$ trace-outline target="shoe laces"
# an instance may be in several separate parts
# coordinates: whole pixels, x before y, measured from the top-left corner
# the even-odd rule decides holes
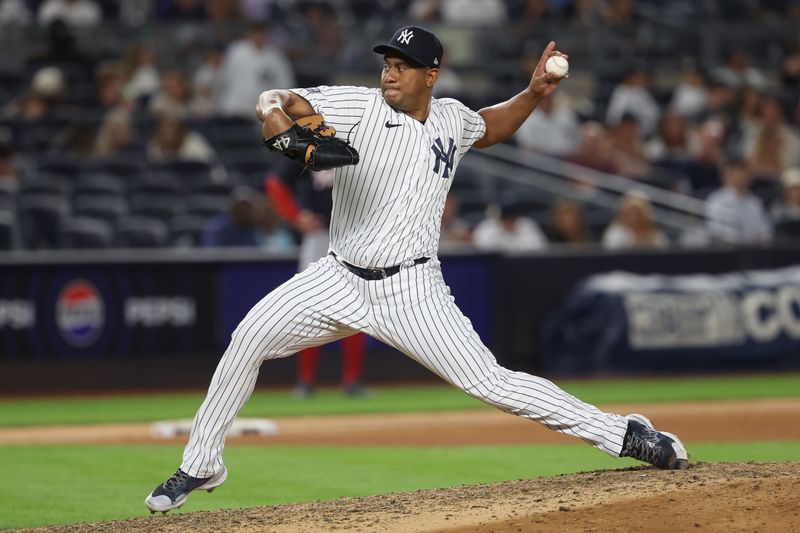
[[[168,490],[173,490],[183,483],[183,482],[190,476],[179,469],[172,476],[163,483],[164,488]]]
[[[659,433],[643,425],[640,431],[631,433],[627,442],[625,450],[626,455],[646,462],[652,464],[656,464],[660,458],[662,450],[658,445]]]

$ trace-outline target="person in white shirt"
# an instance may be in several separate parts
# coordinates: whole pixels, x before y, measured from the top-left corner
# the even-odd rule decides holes
[[[491,251],[512,252],[524,252],[544,249],[547,245],[547,238],[536,222],[523,214],[519,206],[512,202],[508,202],[501,206],[499,216],[489,216],[477,225],[473,234],[473,243],[478,249]]]
[[[102,13],[98,5],[94,2],[90,0],[47,0],[39,9],[37,17],[38,21],[41,26],[46,26],[57,19],[61,19],[72,27],[90,27],[97,26],[101,21],[102,17]]]
[[[579,123],[576,114],[565,102],[554,96],[543,100],[537,108],[528,118],[516,132],[515,139],[521,147],[555,157],[565,157],[574,153],[578,149],[579,131]]]
[[[247,38],[232,43],[224,56],[220,79],[220,98],[219,109],[222,114],[252,116],[252,102],[257,101],[264,88],[275,89],[286,89],[295,86],[295,75],[291,64],[281,50],[269,44],[269,34],[264,24],[252,23],[249,28]]]
[[[603,246],[608,249],[647,248],[663,248],[668,246],[669,242],[664,234],[659,230],[654,217],[651,204],[647,197],[640,191],[632,191],[622,198],[617,216],[604,233],[602,240]]]
[[[723,186],[709,195],[706,204],[706,220],[709,231],[714,238],[728,243],[743,244],[768,243],[772,237],[772,228],[763,204],[760,199],[749,190],[751,179],[750,171],[745,161],[736,159],[728,161],[725,165],[723,175]]]
[[[632,68],[625,75],[621,83],[616,86],[611,95],[606,117],[607,125],[617,126],[625,115],[633,115],[639,124],[644,137],[648,137],[655,132],[661,113],[660,107],[648,89],[649,81],[649,74],[641,68]]]

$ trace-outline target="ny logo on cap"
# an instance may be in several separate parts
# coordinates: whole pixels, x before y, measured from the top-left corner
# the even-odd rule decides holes
[[[414,36],[413,31],[409,29],[404,29],[399,36],[397,40],[402,43],[406,45],[410,45],[410,41]]]

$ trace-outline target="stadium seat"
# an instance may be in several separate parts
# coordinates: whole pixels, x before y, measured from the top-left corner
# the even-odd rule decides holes
[[[39,249],[56,248],[59,243],[58,229],[63,218],[68,215],[70,211],[68,201],[63,196],[47,194],[32,194],[20,197],[18,204],[18,214],[23,244],[26,248]]]
[[[107,194],[83,193],[75,196],[73,201],[74,213],[81,216],[90,217],[112,223],[118,218],[128,214],[129,210],[128,204],[124,196],[113,194]]]
[[[184,210],[184,204],[180,196],[172,194],[141,193],[137,193],[130,196],[131,214],[155,218],[164,221],[168,220]]]
[[[38,160],[38,169],[40,173],[46,173],[69,177],[73,177],[77,175],[81,172],[81,164],[74,158],[70,156],[56,155],[49,155]]]
[[[146,194],[169,194],[176,195],[181,193],[184,187],[183,182],[180,176],[171,173],[147,171],[134,179],[128,186],[129,192],[133,194],[141,193]]]
[[[230,177],[226,177],[222,179],[215,179],[210,176],[201,174],[197,176],[191,176],[188,181],[189,191],[190,194],[228,195],[238,184],[238,179]]]
[[[206,162],[200,161],[191,161],[178,160],[169,162],[152,165],[151,168],[154,171],[175,174],[182,177],[189,176],[196,176],[202,174],[210,175],[212,170],[212,165]]]
[[[14,210],[16,203],[16,198],[19,187],[16,181],[4,179],[0,179],[0,210]]]
[[[175,217],[169,222],[170,236],[170,242],[173,246],[182,247],[194,247],[199,246],[206,226],[208,221],[208,217],[189,214],[182,214]]]
[[[108,222],[88,217],[78,216],[80,217],[65,217],[61,222],[59,239],[61,249],[92,249],[109,247],[112,241],[112,227]]]
[[[39,174],[21,182],[19,186],[18,195],[21,197],[29,195],[46,194],[66,196],[70,193],[71,187],[71,181],[67,178],[60,176]]]
[[[149,248],[162,247],[168,243],[168,229],[166,224],[161,220],[155,218],[131,215],[123,217],[117,220],[114,236],[114,245],[118,247],[127,248]]]
[[[83,172],[89,174],[106,174],[128,179],[139,176],[143,171],[142,157],[135,155],[118,155],[110,158],[90,161],[83,165]]]
[[[199,216],[208,217],[226,212],[229,208],[229,200],[228,195],[200,194],[194,194],[188,197],[186,208],[186,213]]]
[[[116,176],[108,174],[81,174],[78,178],[73,191],[74,195],[85,194],[123,195],[125,192],[125,184],[123,180]]]

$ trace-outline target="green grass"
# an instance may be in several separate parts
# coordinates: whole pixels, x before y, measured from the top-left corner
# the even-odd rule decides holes
[[[244,507],[350,496],[360,496],[417,489],[490,482],[608,468],[620,468],[638,463],[631,460],[611,458],[582,444],[563,445],[487,446],[449,448],[333,448],[311,447],[234,447],[227,450],[225,457],[230,473],[227,484],[212,495],[201,493],[193,494],[184,511]],[[0,468],[6,481],[0,485],[0,529],[128,518],[147,514],[142,502],[149,490],[174,470],[182,448],[174,446],[0,446]],[[777,460],[800,461],[800,449],[795,442],[756,442],[752,443],[706,443],[689,445],[692,460],[717,461]]]
[[[560,386],[583,400],[593,404],[621,402],[630,403],[740,399],[800,396],[800,374],[783,374],[740,377],[709,377],[575,381],[558,382]],[[39,399],[0,400],[0,427],[62,424],[143,422],[193,416],[205,395],[201,393],[180,393],[174,394],[132,395],[81,398],[75,397]],[[344,397],[336,390],[324,390],[309,400],[299,401],[291,397],[287,391],[259,391],[254,394],[242,412],[242,416],[273,417],[467,409],[479,408],[484,405],[450,386],[418,386],[414,387],[381,388],[368,398],[355,400]]]

